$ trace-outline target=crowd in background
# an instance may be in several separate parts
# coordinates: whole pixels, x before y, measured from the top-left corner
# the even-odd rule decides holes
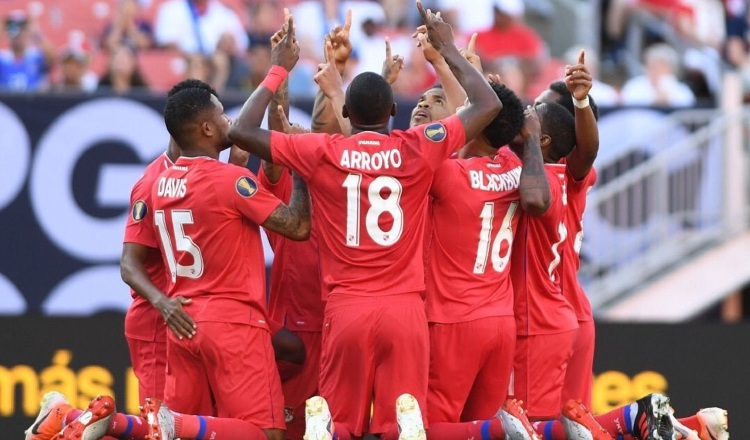
[[[394,53],[404,56],[404,67],[393,87],[398,96],[414,97],[436,82],[436,75],[411,37],[419,20],[410,1],[396,0],[51,0],[0,0],[0,10],[3,14],[0,59],[0,90],[7,92],[31,92],[104,91],[121,94],[140,89],[159,93],[187,76],[205,80],[220,92],[254,89],[270,67],[270,37],[283,16],[283,7],[291,8],[303,52],[289,83],[291,98],[311,98],[318,90],[312,78],[323,58],[322,43],[325,30],[343,22],[347,9],[352,11],[353,21],[351,35],[354,51],[347,79],[363,71],[380,71],[385,54],[384,38],[388,36]],[[739,69],[750,91],[749,13],[747,0],[579,0],[581,8],[593,8],[591,16],[601,18],[599,41],[586,49],[586,63],[598,79],[591,93],[601,106],[632,105],[656,105],[678,107],[716,103],[720,92],[720,79],[723,69]],[[423,0],[424,5],[440,11],[459,36],[458,46],[466,47],[476,32],[475,50],[486,72],[498,73],[519,96],[530,99],[562,75],[563,65],[576,63],[582,44],[575,44],[563,53],[554,54],[537,29],[547,20],[556,20],[554,0]]]

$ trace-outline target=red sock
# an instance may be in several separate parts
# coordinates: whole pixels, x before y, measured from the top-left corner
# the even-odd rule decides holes
[[[679,418],[678,421],[687,427],[700,433],[702,427],[699,421],[698,415],[694,415],[689,417],[683,418]]]
[[[504,440],[505,434],[500,418],[494,417],[488,420],[482,420],[470,422],[456,423],[430,423],[428,431],[428,437],[432,440],[453,440],[460,439],[491,440]]]
[[[340,428],[342,427],[337,427],[334,422],[334,435],[332,440],[352,440],[351,433],[346,429]],[[396,437],[390,440],[398,440],[398,434],[397,427],[395,424],[394,426],[396,429]]]
[[[381,440],[396,440],[399,438],[398,425],[394,424],[383,433],[381,434],[380,439]]]
[[[633,434],[633,428],[635,415],[636,413],[631,410],[631,406],[636,404],[621,407],[604,414],[599,415],[594,417],[597,422],[614,437],[621,435]]]
[[[175,420],[175,437],[177,438],[227,440],[266,440],[265,432],[255,425],[240,419],[224,418],[216,418],[204,416],[185,415],[173,412]]]
[[[552,420],[548,421],[532,422],[533,429],[541,436],[543,440],[567,440],[567,435],[565,432],[564,426],[560,420]]]
[[[143,440],[149,433],[148,425],[142,417],[128,415],[121,413],[115,413],[112,417],[106,434],[117,438],[121,440]]]

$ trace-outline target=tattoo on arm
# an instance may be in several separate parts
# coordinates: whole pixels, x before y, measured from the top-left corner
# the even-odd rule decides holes
[[[293,189],[289,206],[282,203],[275,209],[262,225],[265,228],[294,240],[304,240],[309,237],[310,225],[310,205],[309,194],[307,186],[300,177],[295,174],[293,176]]]

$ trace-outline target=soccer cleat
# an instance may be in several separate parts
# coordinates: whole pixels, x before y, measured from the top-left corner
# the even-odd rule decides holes
[[[426,433],[423,422],[421,411],[417,399],[410,394],[401,394],[396,401],[396,415],[399,434],[399,440],[426,440]]]
[[[728,423],[728,416],[726,410],[719,408],[706,408],[698,411],[697,416],[702,428],[699,433],[700,440],[729,440]]]
[[[325,398],[318,396],[314,396],[306,400],[305,411],[305,419],[306,425],[303,440],[332,440],[334,432],[334,427],[329,408]]]
[[[562,420],[568,440],[613,440],[613,437],[595,420],[593,416],[583,404],[580,400],[568,400],[562,408]]]
[[[142,415],[147,421],[149,428],[149,433],[145,440],[174,440],[175,436],[175,425],[174,416],[164,403],[158,399],[152,398],[146,398],[145,403],[141,409]]]
[[[505,432],[507,440],[540,440],[540,436],[535,432],[525,413],[521,405],[522,402],[515,399],[507,399],[503,404],[500,410],[494,416],[500,418]]]
[[[634,437],[643,440],[673,440],[674,436],[674,431],[670,416],[671,408],[669,404],[669,399],[663,395],[655,393],[643,397],[636,401],[638,408],[634,423]]]
[[[105,435],[108,428],[110,420],[115,410],[115,404],[112,397],[100,395],[93,399],[86,410],[75,420],[63,428],[58,438],[60,440],[99,440]]]
[[[51,440],[57,436],[62,429],[64,420],[66,416],[73,408],[68,402],[64,395],[56,391],[52,391],[45,394],[42,398],[39,414],[31,426],[25,432],[25,440]]]

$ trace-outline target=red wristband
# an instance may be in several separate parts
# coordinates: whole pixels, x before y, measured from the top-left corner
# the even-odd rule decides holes
[[[269,72],[260,85],[265,87],[273,93],[275,93],[280,86],[287,77],[289,72],[283,67],[278,65],[274,65],[270,68]]]

